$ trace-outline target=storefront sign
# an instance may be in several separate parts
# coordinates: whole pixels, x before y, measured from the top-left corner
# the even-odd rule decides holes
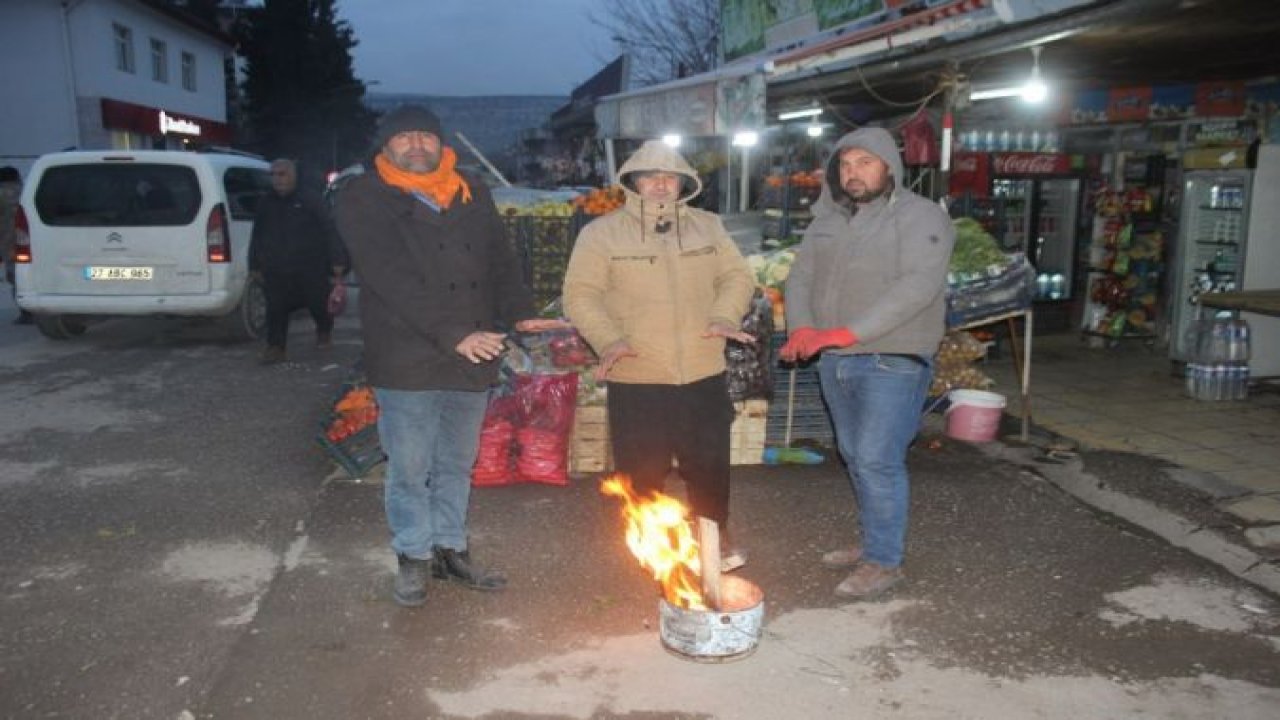
[[[1197,115],[1204,117],[1238,117],[1244,113],[1246,101],[1245,86],[1243,82],[1207,82],[1196,85],[1196,100]]]
[[[126,131],[154,137],[171,133],[201,138],[204,142],[217,143],[230,143],[232,139],[231,127],[223,123],[188,115],[178,115],[170,111],[105,98],[100,101],[102,124],[105,129]]]
[[[1071,169],[1071,161],[1069,155],[1061,153],[998,153],[993,156],[992,167],[994,174],[998,176],[1015,175],[1055,175],[1069,173]]]
[[[201,129],[200,125],[194,122],[173,117],[162,110],[158,116],[160,134],[176,133],[186,135],[197,136],[201,136]]]
[[[1108,96],[1107,119],[1112,122],[1139,121],[1148,119],[1151,113],[1152,87],[1148,86],[1143,87],[1115,88],[1110,91]]]
[[[990,181],[990,155],[983,153],[958,152],[953,154],[949,186],[950,194],[957,197],[967,194],[975,198],[984,198],[989,195]]]
[[[1193,85],[1148,86],[1080,91],[1070,101],[1063,121],[1075,124],[1083,124],[1228,117],[1237,118],[1252,114],[1266,116],[1280,107],[1280,84],[1273,80],[1251,82],[1239,81],[1206,82]]]

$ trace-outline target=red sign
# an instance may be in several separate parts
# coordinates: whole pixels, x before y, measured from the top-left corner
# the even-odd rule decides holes
[[[1070,155],[1062,153],[998,153],[993,156],[993,173],[998,176],[1019,175],[1055,175],[1066,174],[1071,171]]]
[[[1243,82],[1207,82],[1196,85],[1195,113],[1204,117],[1238,117],[1244,114],[1246,103],[1245,86]]]
[[[989,195],[990,183],[990,156],[984,153],[977,153],[957,152],[952,155],[952,168],[950,173],[949,192],[952,196],[958,197],[967,194],[975,198],[984,198]]]
[[[100,103],[103,128],[130,131],[150,136],[164,135],[171,132],[191,137],[197,137],[206,142],[229,143],[233,140],[230,125],[191,115],[175,113],[164,110],[111,99],[103,98]]]
[[[1150,85],[1140,87],[1114,88],[1109,91],[1108,98],[1107,118],[1108,122],[1143,121],[1150,118],[1153,89]]]

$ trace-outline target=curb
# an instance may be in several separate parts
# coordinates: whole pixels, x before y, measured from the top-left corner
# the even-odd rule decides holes
[[[974,445],[984,454],[1020,467],[1042,478],[1086,504],[1143,528],[1177,547],[1183,548],[1217,565],[1243,580],[1280,596],[1280,569],[1252,549],[1228,539],[1211,528],[1189,521],[1148,501],[1111,489],[1099,478],[1084,471],[1082,459],[1073,458],[1058,465],[1047,465],[1034,461],[1042,450],[1031,447],[1024,448],[1007,446],[1001,442]]]

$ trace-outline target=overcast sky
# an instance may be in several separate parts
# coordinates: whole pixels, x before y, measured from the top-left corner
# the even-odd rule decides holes
[[[587,19],[589,8],[598,4],[598,0],[338,0],[338,15],[350,23],[359,42],[353,53],[356,76],[366,82],[378,81],[370,92],[402,92],[435,95],[566,95],[615,57],[605,33]]]

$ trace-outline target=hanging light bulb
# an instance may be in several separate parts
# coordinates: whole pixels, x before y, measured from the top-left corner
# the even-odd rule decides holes
[[[1031,48],[1033,55],[1033,65],[1031,74],[1028,80],[1023,86],[1020,93],[1024,101],[1035,104],[1043,102],[1048,97],[1048,87],[1042,80],[1040,69],[1040,60],[1041,46],[1035,46]]]

